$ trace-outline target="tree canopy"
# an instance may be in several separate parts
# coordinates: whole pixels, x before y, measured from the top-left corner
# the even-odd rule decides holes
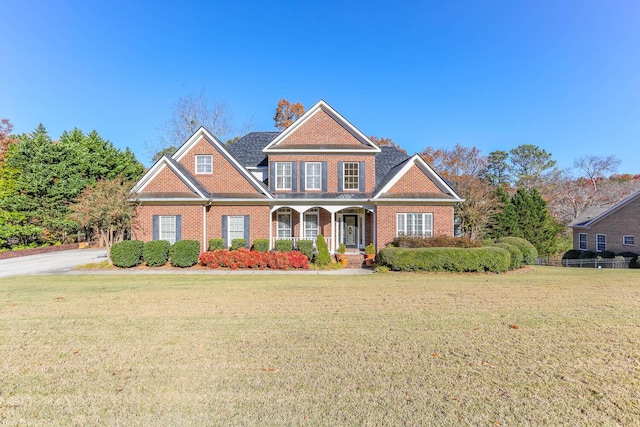
[[[304,106],[300,103],[291,103],[287,100],[283,98],[279,100],[276,109],[274,117],[275,127],[280,130],[284,130],[290,126],[297,119],[304,114],[305,110]]]

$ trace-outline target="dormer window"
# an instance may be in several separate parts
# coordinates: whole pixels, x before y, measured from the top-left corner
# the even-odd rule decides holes
[[[195,168],[196,174],[212,174],[213,165],[212,164],[212,155],[195,155]]]

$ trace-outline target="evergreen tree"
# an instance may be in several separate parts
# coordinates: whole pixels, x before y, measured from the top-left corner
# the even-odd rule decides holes
[[[509,195],[505,189],[501,186],[496,187],[496,196],[503,208],[492,218],[487,235],[494,239],[507,236],[515,236],[519,233],[517,216]]]

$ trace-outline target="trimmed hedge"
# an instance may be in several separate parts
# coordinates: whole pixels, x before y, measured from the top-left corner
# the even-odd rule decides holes
[[[328,248],[327,244],[322,234],[317,235],[316,243],[318,252],[315,257],[314,261],[316,265],[321,266],[325,266],[331,263],[331,257]]]
[[[581,254],[581,251],[575,249],[571,249],[563,254],[562,259],[579,259]]]
[[[196,240],[180,240],[171,245],[170,250],[170,261],[172,266],[177,267],[190,267],[197,264],[200,250],[200,243]]]
[[[253,243],[253,248],[255,251],[262,252],[268,252],[269,250],[269,239],[255,239]]]
[[[111,262],[117,267],[128,268],[142,264],[144,243],[138,240],[126,240],[112,245],[110,253]]]
[[[275,251],[278,252],[291,252],[293,249],[293,241],[288,239],[280,239],[275,241]]]
[[[439,235],[437,236],[424,238],[420,237],[412,237],[408,236],[396,237],[391,244],[396,247],[413,248],[436,247],[459,247],[464,248],[481,247],[483,242],[462,237],[456,237],[445,235]]]
[[[231,244],[231,250],[237,250],[241,248],[245,248],[247,244],[247,242],[245,238],[233,238]]]
[[[305,269],[309,269],[309,259],[299,251],[281,252],[266,252],[250,251],[245,248],[241,248],[236,251],[222,250],[218,250],[211,252],[205,252],[200,255],[199,260],[201,265],[214,269],[219,268],[242,269],[246,268],[259,269],[288,269],[292,268]]]
[[[510,269],[513,270],[520,268],[524,265],[524,256],[521,250],[516,246],[512,244],[502,242],[504,243],[495,243],[490,246],[500,247],[509,251],[511,260],[510,265]]]
[[[209,239],[208,244],[208,249],[209,251],[220,250],[225,249],[224,244],[224,239],[222,238],[216,238],[212,239]]]
[[[306,256],[310,260],[314,259],[313,258],[313,241],[311,240],[299,240],[298,243],[298,250]]]
[[[144,261],[147,265],[152,267],[165,265],[169,258],[169,250],[171,245],[168,241],[164,240],[155,240],[153,241],[149,241],[144,244],[143,253],[142,257]]]
[[[438,271],[461,272],[494,272],[498,273],[508,271],[511,260],[509,252],[505,249],[497,247],[463,248],[422,248],[412,249],[391,247],[381,249],[378,253],[379,263],[397,271]]]
[[[515,237],[501,237],[496,240],[496,243],[508,243],[513,245],[519,248],[523,254],[524,258],[524,264],[528,265],[532,265],[536,263],[538,256],[538,252],[534,245],[527,240],[523,238]]]

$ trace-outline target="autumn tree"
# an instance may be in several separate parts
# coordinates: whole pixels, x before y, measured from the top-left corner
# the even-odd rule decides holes
[[[70,207],[69,218],[77,223],[82,227],[97,234],[100,246],[106,246],[108,255],[112,245],[123,240],[126,230],[130,228],[135,217],[136,207],[128,201],[129,191],[132,186],[132,182],[126,182],[122,176],[114,179],[102,179],[94,186],[85,189]]]
[[[589,179],[593,187],[594,193],[598,191],[597,183],[598,179],[604,178],[608,174],[612,174],[616,172],[619,165],[622,162],[613,155],[605,157],[589,155],[579,158],[574,161],[574,168],[578,169],[581,172],[585,178]]]
[[[300,103],[294,103],[292,104],[287,100],[283,98],[279,100],[276,109],[274,117],[275,127],[280,130],[284,130],[290,126],[293,122],[303,115],[305,111],[304,106]]]
[[[13,129],[13,125],[11,123],[8,119],[2,119],[0,122],[0,164],[3,162],[7,152],[10,144],[16,142],[16,139],[12,138],[11,133]]]
[[[407,154],[406,150],[404,149],[396,143],[390,138],[379,137],[373,136],[369,136],[369,139],[377,145],[380,146],[385,146],[394,147],[398,149],[404,153]]]

